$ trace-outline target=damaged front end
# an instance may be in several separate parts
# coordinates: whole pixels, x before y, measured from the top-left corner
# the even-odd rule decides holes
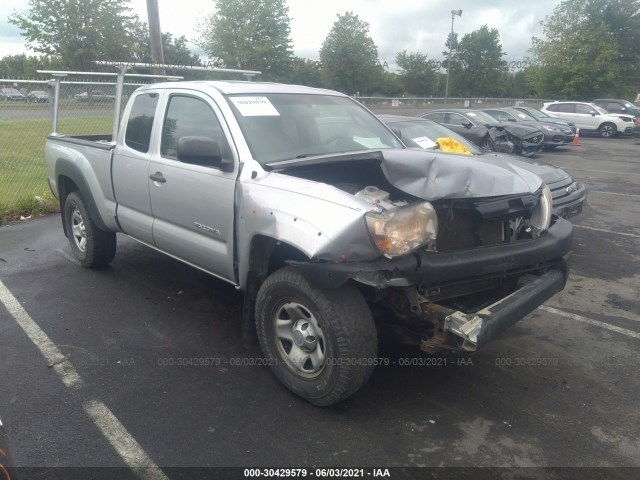
[[[572,227],[568,222],[552,215],[551,191],[536,177],[490,160],[469,162],[460,156],[443,157],[412,151],[388,152],[371,154],[380,161],[359,163],[355,170],[347,167],[354,162],[336,163],[328,170],[315,168],[312,177],[334,185],[369,203],[373,208],[364,215],[371,241],[383,256],[374,261],[358,262],[327,262],[317,257],[310,262],[292,262],[317,288],[335,288],[350,280],[357,282],[368,294],[370,300],[387,312],[381,319],[386,326],[430,354],[442,350],[474,351],[563,289],[567,276],[567,259],[572,239]],[[376,168],[385,175],[378,178],[377,185],[358,185],[353,171]],[[286,173],[310,178],[309,170],[297,164]]]
[[[541,151],[543,147],[544,135],[542,131],[529,127],[517,125],[493,125],[488,128],[488,133],[497,152],[511,154],[515,154],[530,157]]]

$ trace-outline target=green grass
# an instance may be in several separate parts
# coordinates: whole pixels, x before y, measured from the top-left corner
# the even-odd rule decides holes
[[[47,136],[51,131],[51,122],[48,118],[31,120],[0,120],[0,225],[24,217],[56,211],[58,205],[50,192],[47,182],[47,172],[44,161],[44,146]],[[75,135],[100,134],[110,133],[112,128],[112,116],[88,117],[60,118],[58,131]]]

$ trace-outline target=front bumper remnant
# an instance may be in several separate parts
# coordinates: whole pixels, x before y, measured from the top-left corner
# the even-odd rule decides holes
[[[564,288],[567,276],[567,268],[553,268],[540,276],[535,277],[519,289],[489,306],[474,313],[468,314],[432,303],[423,304],[423,314],[435,324],[434,336],[421,342],[421,349],[432,354],[443,349],[472,352],[490,341]]]

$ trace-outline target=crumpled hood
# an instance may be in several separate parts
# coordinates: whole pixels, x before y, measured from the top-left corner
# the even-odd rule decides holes
[[[525,167],[501,156],[473,156],[449,154],[440,154],[436,152],[413,150],[394,150],[381,150],[382,158],[381,167],[384,174],[392,185],[410,195],[430,201],[447,198],[476,198],[533,193],[540,188],[542,181],[539,176],[531,172],[529,166]]]

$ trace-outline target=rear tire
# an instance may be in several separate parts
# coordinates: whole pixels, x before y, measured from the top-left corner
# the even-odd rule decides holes
[[[617,134],[617,129],[615,124],[611,123],[603,123],[599,128],[599,132],[601,137],[606,138],[612,138],[616,136]]]
[[[312,287],[295,268],[285,267],[275,272],[266,279],[259,289],[256,302],[256,328],[262,351],[276,377],[290,390],[315,405],[324,406],[335,404],[351,396],[365,384],[374,369],[377,355],[377,334],[371,312],[360,292],[352,285],[347,284],[336,289],[321,290]]]
[[[116,233],[100,230],[92,219],[80,194],[76,191],[69,194],[66,199],[64,209],[64,219],[70,245],[75,257],[83,267],[89,268],[102,267],[106,266],[114,259],[116,251]]]

